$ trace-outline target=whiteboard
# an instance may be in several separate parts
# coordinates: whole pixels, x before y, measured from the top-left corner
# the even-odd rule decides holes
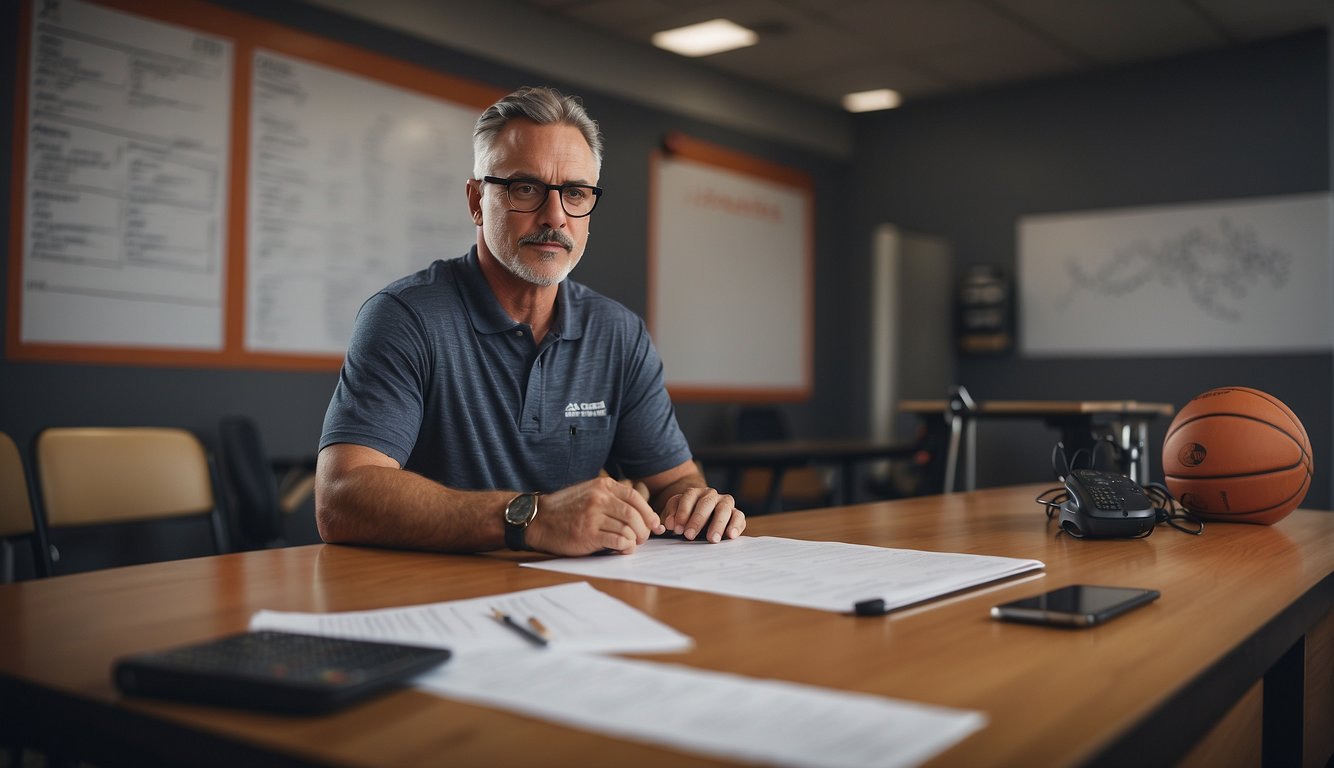
[[[1017,234],[1021,350],[1028,356],[1215,354],[1328,351],[1332,344],[1330,240],[1330,194],[1321,193],[1228,201],[1029,216],[1018,221]]]
[[[246,308],[246,350],[251,351],[343,355],[360,303],[390,282],[423,268],[436,259],[460,255],[475,239],[476,228],[469,215],[463,190],[472,170],[472,132],[477,110],[262,49],[254,54],[250,142]]]
[[[229,164],[233,44],[222,38],[72,0],[41,2],[32,16],[24,170],[20,342],[41,344],[126,345],[191,350],[219,350],[223,344],[227,169]]]
[[[15,90],[14,190],[5,351],[11,359],[116,363],[337,370],[358,308],[371,293],[438,258],[458,256],[476,237],[467,212],[464,181],[471,172],[471,134],[474,117],[504,91],[254,17],[203,0],[21,0]]]
[[[809,396],[811,385],[812,268],[813,194],[809,187],[678,155],[656,157],[651,204],[649,325],[664,363],[667,387],[675,399],[745,398],[750,399],[798,399]]]

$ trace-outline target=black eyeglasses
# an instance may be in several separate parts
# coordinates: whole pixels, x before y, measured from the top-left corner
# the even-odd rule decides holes
[[[585,217],[592,213],[602,193],[602,189],[591,185],[571,183],[554,185],[530,178],[503,178],[491,176],[483,176],[483,182],[505,186],[511,211],[524,213],[536,211],[544,204],[549,193],[554,190],[558,192],[562,207],[566,215],[574,218]]]

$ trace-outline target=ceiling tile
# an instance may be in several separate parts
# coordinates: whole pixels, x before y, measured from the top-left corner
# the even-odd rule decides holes
[[[1260,2],[1253,0],[1196,0],[1200,11],[1216,20],[1228,33],[1241,40],[1259,40],[1306,29],[1315,29],[1329,26],[1332,10],[1328,0],[1267,0]]]
[[[1146,60],[1329,25],[1329,0],[487,0],[523,4],[650,50],[649,37],[660,30],[723,17],[758,30],[762,40],[754,46],[696,60],[700,65],[829,103],[837,103],[844,92],[889,86],[910,97]]]
[[[1010,14],[1036,34],[1085,57],[1093,65],[1161,57],[1225,44],[1229,41],[1209,20],[1178,0],[1120,0],[1116,3],[1087,0],[996,0],[997,6]]]

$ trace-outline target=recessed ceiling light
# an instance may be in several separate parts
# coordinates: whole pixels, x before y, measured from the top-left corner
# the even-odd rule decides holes
[[[726,19],[719,18],[709,21],[654,33],[652,43],[656,46],[685,56],[699,57],[750,46],[758,42],[758,36],[756,32],[736,24]]]
[[[896,91],[889,89],[877,89],[846,94],[842,99],[842,103],[845,109],[851,112],[863,112],[897,108],[902,102],[901,95]]]

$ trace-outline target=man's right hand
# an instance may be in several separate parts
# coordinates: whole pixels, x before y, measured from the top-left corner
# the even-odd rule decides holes
[[[553,554],[572,556],[586,555],[605,550],[626,554],[631,553],[654,533],[662,534],[665,530],[658,516],[639,492],[608,477],[600,477],[542,496],[539,501],[538,514],[529,525],[526,535],[527,544],[536,550]]]

